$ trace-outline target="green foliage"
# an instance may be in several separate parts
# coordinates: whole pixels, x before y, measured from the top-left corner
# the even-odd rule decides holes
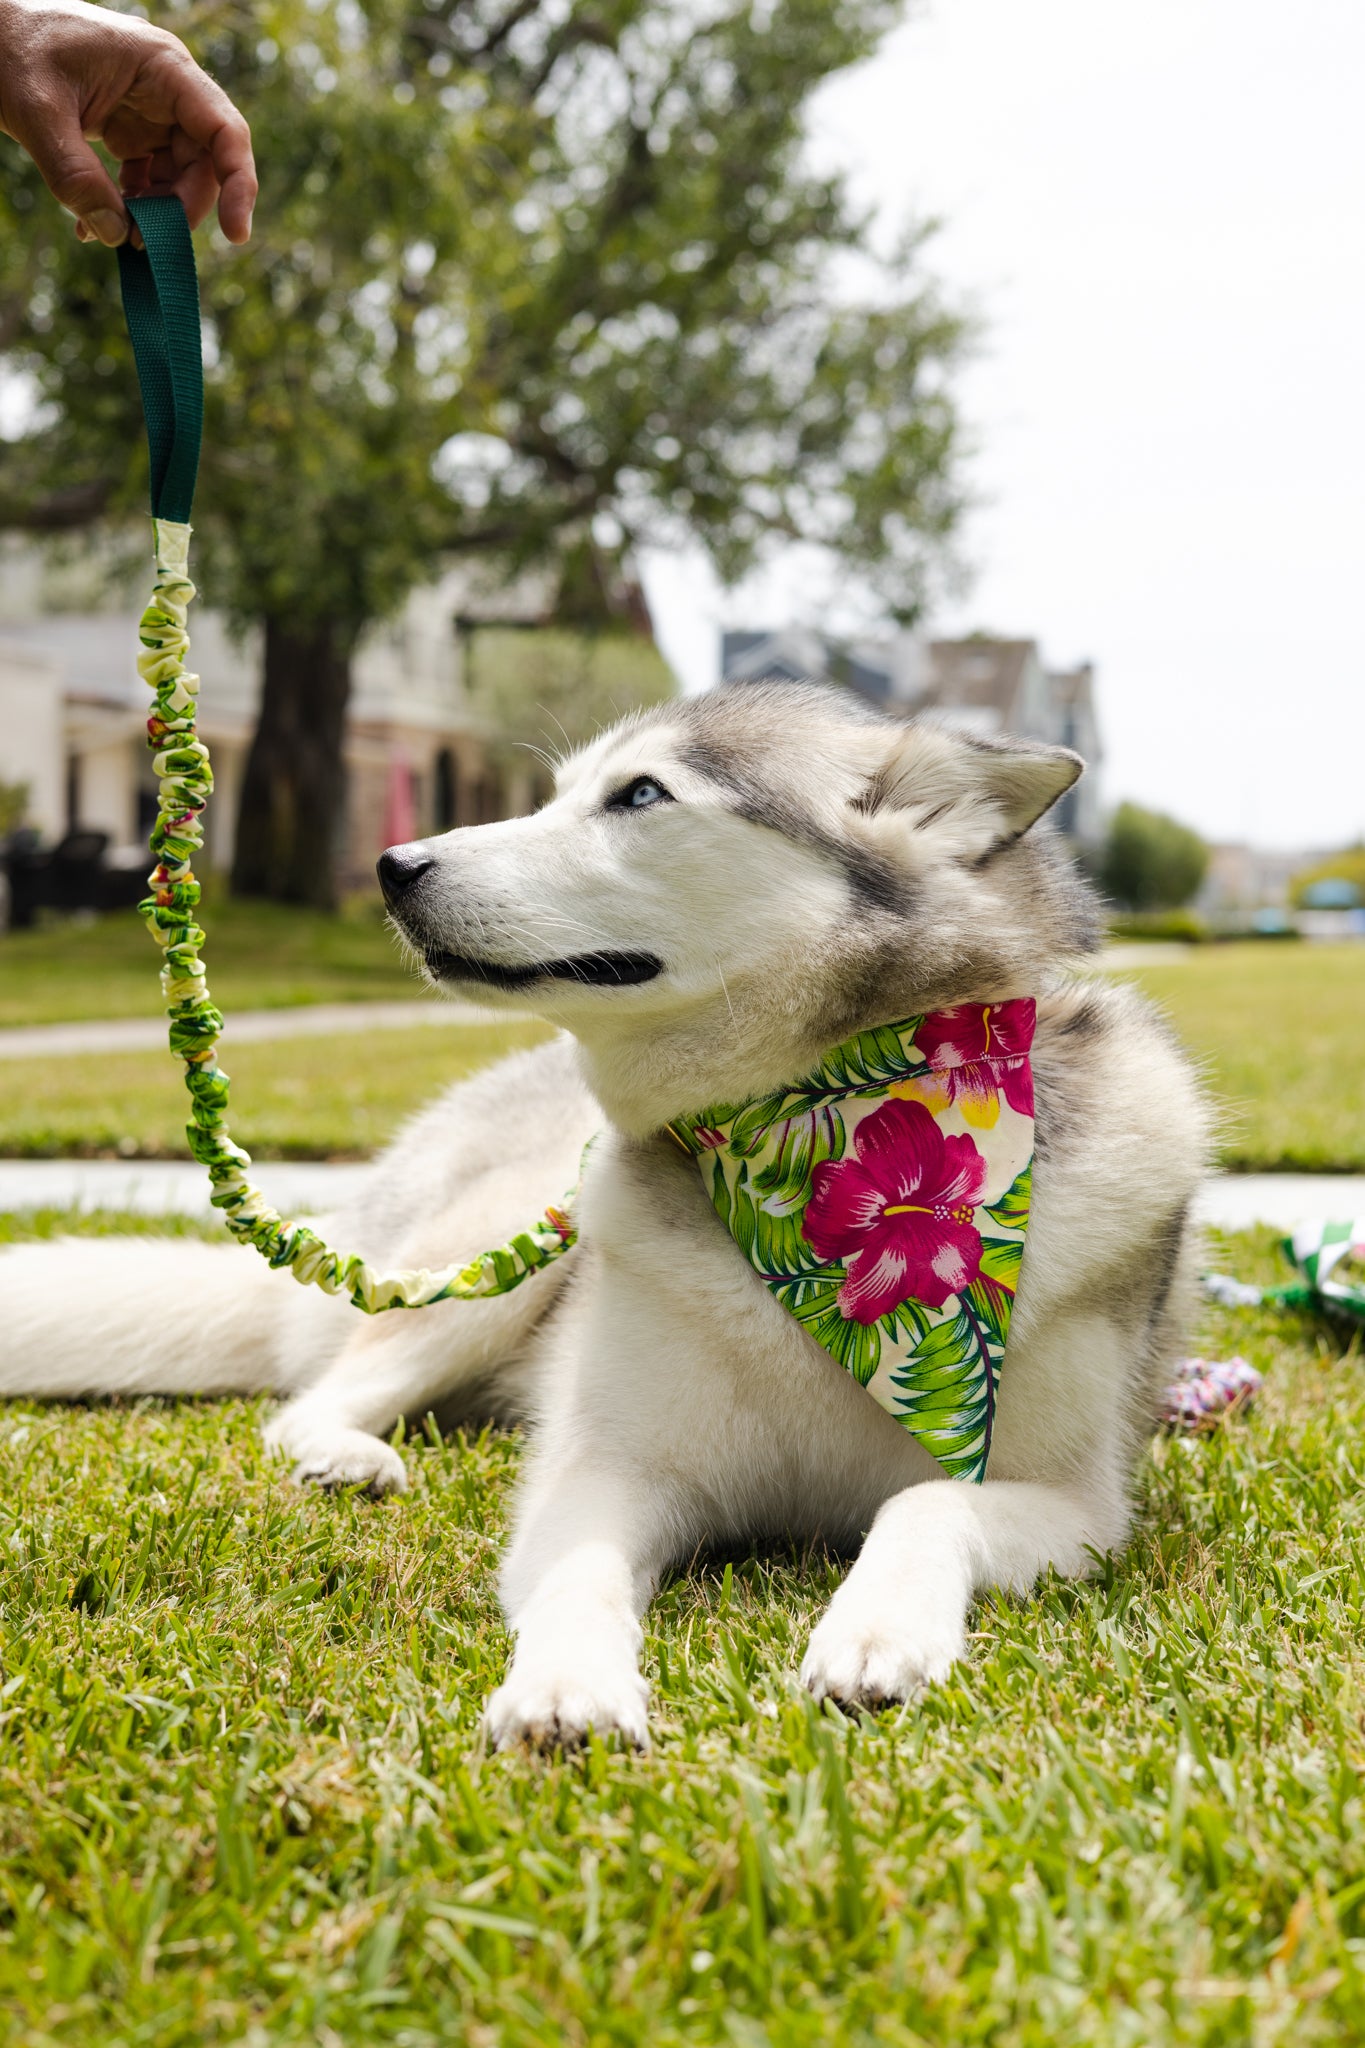
[[[859,564],[900,611],[913,611],[958,510],[956,421],[943,382],[961,330],[914,274],[914,253],[879,266],[838,179],[806,169],[800,153],[809,98],[829,75],[867,56],[898,11],[888,0],[778,0],[770,7],[649,0],[434,1],[418,14],[396,0],[183,0],[162,10],[254,121],[263,185],[249,250],[202,238],[208,381],[204,470],[196,510],[204,585],[239,618],[283,618],[297,637],[323,624],[343,647],[446,551],[480,548],[515,566],[586,532],[607,511],[624,532],[694,533],[733,576],[771,534],[819,539]],[[31,379],[42,408],[4,454],[0,524],[56,529],[139,506],[145,467],[136,389],[110,258],[79,246],[23,160],[9,163],[0,208],[0,326],[12,370]],[[857,248],[874,283],[863,304],[831,294],[830,264]]]
[[[1208,848],[1196,832],[1165,815],[1125,801],[1118,808],[1110,824],[1103,853],[1100,884],[1112,900],[1131,911],[1175,909],[1189,902],[1200,886],[1208,863]]]
[[[1365,2038],[1365,1813],[1360,1774],[1365,1652],[1365,1379],[1326,1325],[1268,1311],[1211,1311],[1197,1341],[1212,1356],[1240,1350],[1268,1374],[1259,1405],[1207,1438],[1159,1441],[1145,1471],[1135,1541],[1086,1584],[1049,1579],[1032,1595],[983,1601],[965,1665],[906,1709],[848,1719],[803,1698],[793,1678],[810,1631],[847,1567],[822,1553],[781,1546],[690,1563],[665,1585],[646,1618],[645,1663],[655,1701],[655,1748],[643,1759],[602,1747],[548,1764],[485,1752],[477,1717],[508,1656],[492,1572],[521,1453],[515,1434],[419,1430],[403,1447],[413,1492],[390,1505],[295,1492],[260,1447],[258,1402],[0,1408],[0,2037],[50,2048],[226,2048],[236,2043],[452,2045],[845,2048],[1053,2048],[1324,2048]],[[1267,1235],[1218,1245],[1215,1264],[1255,1281],[1284,1276]],[[119,1228],[123,1219],[45,1217],[46,1232]]]
[[[472,704],[500,731],[525,744],[537,744],[555,751],[582,743],[632,709],[663,702],[677,691],[674,676],[651,639],[623,632],[576,633],[552,628],[525,630],[490,627],[471,636],[465,670],[466,688]]]
[[[1365,845],[1358,844],[1328,856],[1295,875],[1290,884],[1291,901],[1297,906],[1303,906],[1305,893],[1315,883],[1325,881],[1343,881],[1353,884],[1359,893],[1360,900],[1365,901]]]
[[[1183,909],[1137,912],[1111,917],[1108,922],[1109,933],[1112,939],[1191,944],[1201,944],[1209,941],[1212,935],[1207,920],[1198,912],[1187,908]]]
[[[28,783],[0,781],[0,839],[23,824],[26,816],[30,793]]]

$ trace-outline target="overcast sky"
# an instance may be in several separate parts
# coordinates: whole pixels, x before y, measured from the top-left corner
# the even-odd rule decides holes
[[[929,260],[954,297],[970,300],[987,323],[981,352],[958,385],[979,448],[971,480],[985,501],[964,534],[974,579],[966,597],[929,622],[936,633],[983,629],[1039,639],[1049,662],[1096,661],[1105,749],[1103,790],[1173,811],[1216,838],[1325,847],[1365,835],[1365,274],[1365,7],[1360,0],[1310,0],[1296,9],[1262,0],[931,0],[863,67],[831,84],[818,104],[812,147],[846,167],[892,223],[914,213],[944,220]],[[645,572],[664,649],[692,689],[715,680],[721,623],[776,625],[809,613],[804,577],[780,566],[736,593],[723,594],[700,562],[649,558]]]

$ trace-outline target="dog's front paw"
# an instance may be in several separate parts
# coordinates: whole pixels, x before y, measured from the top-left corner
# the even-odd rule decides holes
[[[936,1608],[933,1601],[922,1596],[901,1603],[899,1611],[844,1598],[848,1588],[838,1595],[814,1632],[801,1667],[801,1679],[818,1700],[828,1697],[843,1706],[877,1707],[906,1701],[923,1685],[943,1681],[966,1648],[965,1617],[956,1605]]]
[[[313,1485],[332,1490],[361,1486],[374,1496],[407,1491],[409,1482],[405,1464],[395,1448],[366,1432],[348,1427],[315,1428],[304,1435],[288,1427],[287,1412],[265,1431],[267,1445],[294,1460],[293,1478],[299,1485]]]
[[[485,1711],[485,1726],[496,1749],[528,1746],[541,1751],[568,1750],[583,1746],[591,1732],[601,1738],[617,1735],[627,1746],[642,1751],[648,1748],[648,1690],[643,1678],[635,1668],[611,1670],[583,1661],[556,1663],[538,1660],[524,1665],[515,1660],[505,1683],[492,1694]]]

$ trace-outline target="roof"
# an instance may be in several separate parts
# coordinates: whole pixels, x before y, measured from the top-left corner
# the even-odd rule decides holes
[[[1037,654],[1033,640],[1006,640],[975,636],[964,640],[931,640],[928,649],[928,675],[922,702],[926,708],[994,711],[1006,728],[1014,722],[1016,704],[1029,657]]]
[[[1048,679],[1054,704],[1061,708],[1078,708],[1090,706],[1093,694],[1094,671],[1092,664],[1086,662],[1068,671],[1049,671]]]

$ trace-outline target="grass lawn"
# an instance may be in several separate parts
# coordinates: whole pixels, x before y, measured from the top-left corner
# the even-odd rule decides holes
[[[698,1564],[666,1587],[647,1624],[657,1746],[647,1760],[603,1749],[552,1763],[483,1754],[477,1716],[508,1652],[492,1582],[519,1440],[489,1433],[407,1443],[413,1494],[392,1505],[295,1493],[258,1449],[259,1403],[0,1410],[0,2037],[26,2044],[519,2046],[523,2044],[979,2044],[1010,2048],[1343,2043],[1365,2039],[1365,1551],[1365,1376],[1328,1327],[1272,1312],[1214,1312],[1202,1336],[1213,1350],[1241,1349],[1270,1375],[1260,1406],[1211,1437],[1159,1443],[1146,1471],[1142,1524],[1131,1550],[1088,1586],[1048,1583],[1030,1600],[986,1602],[960,1675],[907,1709],[854,1720],[812,1706],[793,1684],[803,1640],[838,1576],[826,1557],[774,1552]],[[1276,1270],[1266,1236],[1221,1245],[1221,1266],[1253,1278]]]
[[[363,903],[337,918],[283,906],[229,902],[209,894],[205,908],[206,958],[213,995],[228,1010],[284,1007],[318,1002],[419,997],[422,989],[405,963],[376,903]],[[54,924],[26,932],[0,932],[0,1027],[86,1019],[161,1015],[158,950],[137,913],[127,910],[83,924]]]
[[[491,1025],[447,1025],[242,1045],[234,1051],[225,1041],[221,1057],[234,1085],[229,1127],[256,1159],[343,1157],[367,1154],[386,1142],[406,1116],[461,1076],[513,1049],[549,1036],[548,1028],[530,1020]],[[106,1156],[187,1158],[188,1101],[179,1064],[167,1051],[0,1061],[0,1156]]]
[[[1221,1163],[1230,1170],[1365,1170],[1365,946],[1247,944],[1192,948],[1182,963],[1125,971],[1162,1004],[1183,1041],[1199,1056],[1225,1111]],[[404,1117],[455,1076],[536,1034],[538,1027],[514,1025],[423,1030],[250,1045],[224,1053],[234,1084],[233,1133],[261,1158],[356,1155],[382,1144]],[[184,1097],[169,1054],[151,1053],[0,1062],[0,1154],[36,1156],[121,1151],[126,1155],[184,1156]],[[229,1014],[287,986],[242,950],[236,971],[259,978],[235,999],[231,972],[211,976]],[[327,944],[376,951],[389,943],[381,930],[360,924],[333,928]],[[142,1007],[155,1012],[156,987],[149,945],[135,948]],[[67,951],[77,957],[91,933],[69,932]],[[0,938],[0,986],[3,978],[12,939]],[[214,943],[209,957],[233,959],[231,948]],[[225,932],[245,933],[227,918]],[[37,1002],[36,982],[23,1000]],[[380,992],[356,983],[354,993]]]
[[[1365,944],[1250,943],[1193,947],[1179,964],[1141,968],[1127,975],[1164,1006],[1182,1041],[1205,1062],[1208,1082],[1224,1106],[1223,1163],[1233,1169],[1272,1171],[1365,1170]]]

